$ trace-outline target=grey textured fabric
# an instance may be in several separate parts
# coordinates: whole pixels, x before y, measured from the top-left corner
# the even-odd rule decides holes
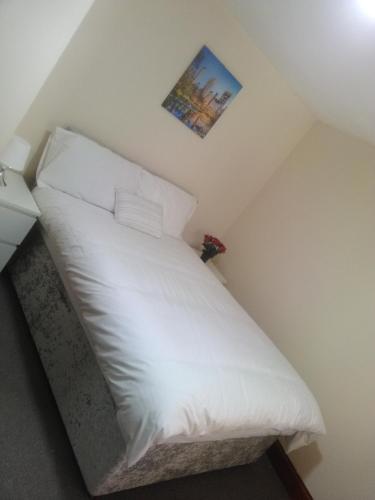
[[[40,234],[36,228],[9,267],[10,274],[46,372],[68,434],[88,489],[92,495],[101,495],[164,480],[252,462],[258,458],[275,440],[273,436],[197,443],[160,445],[153,448],[133,467],[128,468],[125,457],[126,445],[118,427],[115,406],[106,382],[97,364],[96,359],[59,276],[58,272]]]

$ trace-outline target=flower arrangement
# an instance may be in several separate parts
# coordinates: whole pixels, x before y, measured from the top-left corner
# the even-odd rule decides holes
[[[226,252],[226,246],[217,238],[207,234],[204,237],[202,254],[201,255],[202,262],[206,262],[218,254]]]

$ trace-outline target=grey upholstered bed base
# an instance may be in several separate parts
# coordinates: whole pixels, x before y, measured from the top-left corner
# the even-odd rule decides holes
[[[115,405],[82,327],[68,297],[57,270],[38,228],[34,228],[33,233],[24,244],[9,267],[10,274],[43,364],[73,448],[89,492],[95,496],[169,479],[252,462],[260,456],[274,441],[276,437],[264,437],[184,444],[155,445],[134,467],[128,468],[125,457],[126,444],[117,424]]]

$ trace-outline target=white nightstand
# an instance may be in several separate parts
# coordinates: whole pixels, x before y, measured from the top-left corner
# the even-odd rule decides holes
[[[18,246],[27,234],[40,214],[39,210],[22,176],[14,172],[7,170],[6,177],[7,187],[0,187],[0,273]]]
[[[206,262],[206,266],[209,267],[209,268],[219,281],[225,286],[226,286],[227,282],[226,278],[225,278],[216,266],[211,259],[210,260]],[[195,252],[200,256],[202,252],[201,250],[194,248]]]

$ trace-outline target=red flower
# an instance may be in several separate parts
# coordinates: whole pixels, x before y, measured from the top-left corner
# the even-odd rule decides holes
[[[208,250],[209,249],[216,250],[215,254],[223,253],[227,250],[226,249],[225,245],[217,238],[211,235],[207,234],[204,236],[204,240],[203,244],[204,248]]]

